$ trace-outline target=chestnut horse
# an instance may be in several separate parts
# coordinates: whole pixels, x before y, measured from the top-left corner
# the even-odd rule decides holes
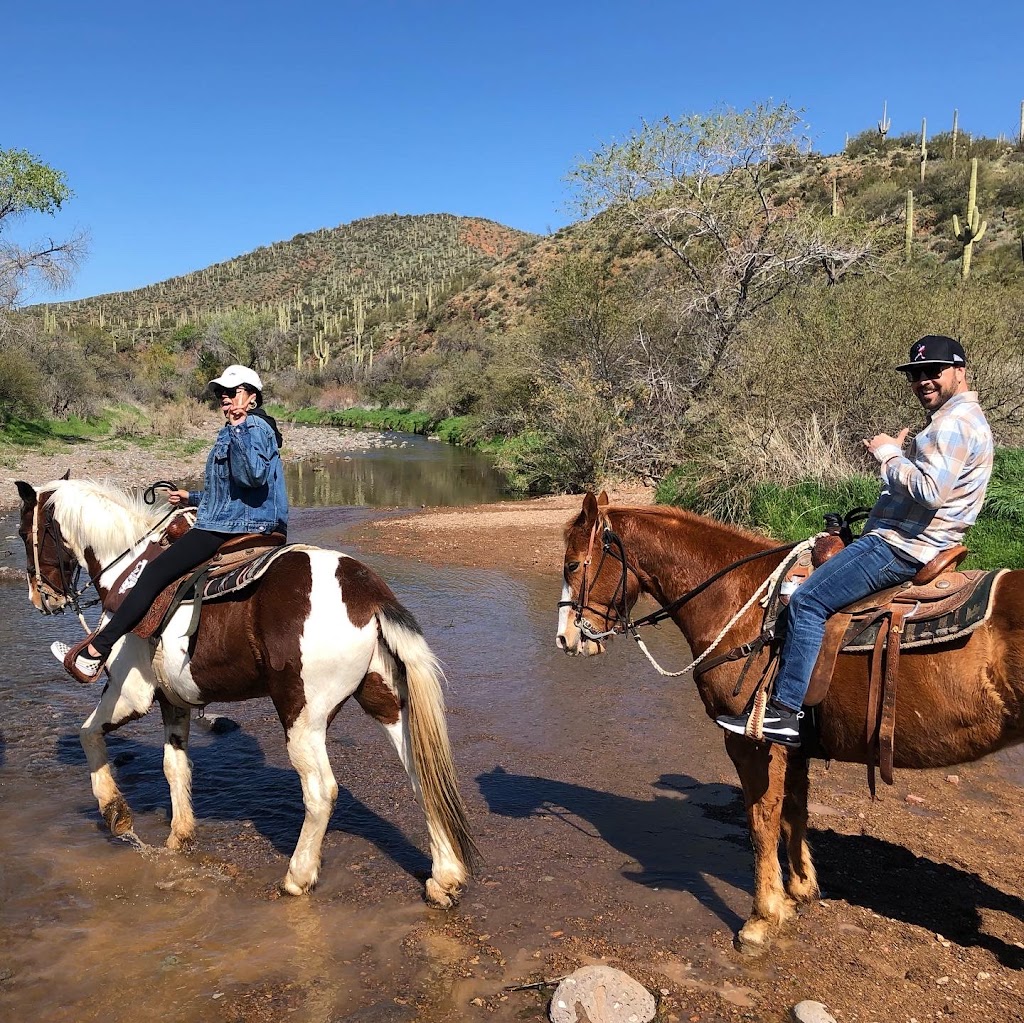
[[[605,634],[623,631],[628,614],[642,592],[666,607],[738,560],[773,548],[764,538],[683,510],[660,507],[611,507],[604,495],[586,494],[580,515],[566,526],[563,595],[556,639],[569,655],[603,653]],[[901,654],[896,722],[896,768],[933,768],[971,761],[1024,739],[1024,571],[1003,573],[997,584],[991,618],[966,638],[926,650],[910,650]],[[726,749],[739,774],[755,856],[753,910],[736,938],[740,950],[755,955],[769,945],[773,931],[794,917],[797,903],[817,899],[819,888],[807,841],[808,753],[723,732]],[[670,613],[696,657],[703,653],[785,555],[777,552],[739,565]],[[840,655],[828,693],[818,709],[821,746],[829,758],[863,764],[868,754],[865,730],[868,690],[867,655]],[[744,660],[739,659],[696,670],[695,681],[709,717],[741,712],[769,654],[763,652],[738,697],[733,695]],[[756,604],[728,630],[712,653],[726,652],[759,636],[762,611]],[[788,853],[788,879],[783,887],[778,845],[781,833]]]
[[[446,726],[441,671],[413,617],[373,571],[343,553],[302,546],[281,554],[257,585],[204,607],[192,650],[187,636],[188,610],[180,607],[155,646],[131,633],[115,645],[102,695],[80,732],[101,814],[116,836],[132,831],[132,814],[112,775],[104,736],[147,712],[155,699],[160,705],[164,728],[164,769],[171,793],[172,815],[168,848],[188,851],[194,844],[195,823],[191,799],[191,767],[187,752],[191,710],[215,701],[236,701],[269,695],[283,724],[288,755],[301,780],[305,817],[282,888],[295,896],[309,891],[318,879],[323,839],[339,792],[326,751],[326,728],[349,696],[382,725],[396,750],[426,816],[432,864],[425,897],[436,906],[452,906],[466,880],[474,849],[457,785]],[[21,503],[20,535],[25,541],[30,601],[46,615],[78,605],[74,579],[83,567],[103,599],[126,565],[125,555],[144,546],[146,538],[168,514],[114,487],[90,481],[64,479],[36,487],[17,482]]]

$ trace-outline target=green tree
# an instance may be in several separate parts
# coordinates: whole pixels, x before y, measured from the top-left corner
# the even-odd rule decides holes
[[[833,283],[867,258],[871,249],[866,235],[860,238],[844,220],[823,217],[820,210],[791,202],[781,192],[778,168],[801,162],[800,116],[787,105],[761,105],[740,112],[729,108],[712,113],[646,123],[625,141],[607,144],[570,174],[579,191],[579,207],[585,215],[606,211],[631,223],[638,232],[652,238],[675,260],[677,301],[689,324],[680,336],[680,356],[691,369],[691,392],[695,397],[707,390],[731,357],[738,328],[800,280],[823,271]]]
[[[66,283],[81,257],[84,243],[81,234],[63,242],[55,242],[51,239],[32,245],[19,244],[4,236],[5,229],[13,222],[31,213],[52,215],[58,211],[72,194],[61,171],[56,170],[24,150],[0,150],[0,310],[12,308],[17,302],[20,291],[30,280],[37,279],[52,287],[58,287]]]

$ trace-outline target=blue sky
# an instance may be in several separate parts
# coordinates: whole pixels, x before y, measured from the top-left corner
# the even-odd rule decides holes
[[[939,0],[928,5],[864,0],[855,5],[647,0],[460,2],[402,0],[166,3],[57,1],[11,6],[4,18],[0,147],[26,149],[65,172],[75,195],[58,216],[26,218],[8,233],[18,240],[88,231],[89,256],[65,298],[131,289],[211,264],[298,233],[381,213],[447,212],[484,217],[541,234],[575,220],[565,174],[604,141],[623,137],[646,120],[774,99],[802,109],[817,150],[831,153],[879,119],[886,100],[894,134],[917,130],[926,116],[930,133],[949,130],[955,106],[964,132],[1016,137],[1024,88],[1017,51],[1024,32],[1024,3],[999,0],[973,6]]]

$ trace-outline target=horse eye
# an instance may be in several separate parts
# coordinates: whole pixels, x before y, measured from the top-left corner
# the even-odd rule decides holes
[[[576,571],[580,566],[580,562],[574,561],[570,562],[566,565],[566,569],[570,574]]]

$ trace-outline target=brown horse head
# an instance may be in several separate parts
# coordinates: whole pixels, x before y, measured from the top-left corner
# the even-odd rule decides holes
[[[607,639],[616,632],[624,631],[629,612],[640,594],[636,572],[629,566],[623,546],[609,523],[607,512],[609,503],[607,495],[603,490],[597,497],[587,492],[579,515],[567,525],[565,532],[566,546],[563,569],[563,587],[556,641],[560,649],[571,655],[592,655],[604,652]]]
[[[19,535],[24,543],[26,551],[26,569],[30,602],[44,614],[62,613],[69,601],[69,588],[73,588],[73,579],[78,567],[78,561],[68,548],[55,519],[49,501],[53,494],[53,487],[45,487],[38,492],[29,484],[23,481],[15,481],[22,502],[19,524]],[[62,479],[67,480],[70,474],[66,472]]]

